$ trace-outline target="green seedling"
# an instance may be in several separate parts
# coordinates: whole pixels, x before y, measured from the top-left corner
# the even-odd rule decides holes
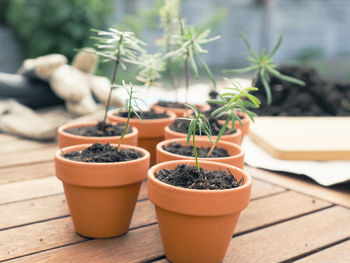
[[[211,71],[205,62],[199,55],[209,52],[207,50],[203,49],[201,45],[214,41],[220,38],[220,36],[209,38],[210,33],[209,29],[203,31],[198,29],[196,26],[192,27],[188,25],[185,25],[184,21],[180,19],[180,29],[179,33],[174,35],[173,38],[177,47],[177,49],[166,54],[164,58],[179,57],[184,58],[185,75],[186,87],[186,96],[185,101],[188,102],[189,80],[189,61],[190,63],[195,77],[197,80],[199,75],[198,70],[199,65],[201,65],[207,73],[213,84],[216,88],[216,82],[214,77]]]
[[[125,111],[128,113],[127,116],[127,120],[125,124],[124,129],[122,133],[118,142],[118,153],[120,150],[120,146],[123,139],[128,130],[130,118],[131,118],[131,114],[134,113],[137,117],[138,119],[142,120],[142,119],[139,113],[143,111],[139,105],[139,102],[143,102],[143,100],[135,95],[135,91],[133,86],[131,82],[129,85],[129,90],[125,83],[123,80],[123,85],[121,87],[125,88],[128,94],[128,97],[125,102],[125,106],[119,110],[121,111]]]
[[[283,39],[283,35],[281,34],[278,41],[270,53],[266,54],[265,48],[261,49],[260,56],[252,48],[246,36],[242,32],[238,32],[239,36],[242,38],[249,50],[252,56],[248,56],[247,59],[251,64],[251,66],[243,68],[237,69],[224,70],[223,73],[233,73],[240,74],[254,71],[254,75],[252,81],[252,86],[255,86],[258,79],[262,82],[265,90],[268,104],[271,104],[272,98],[270,84],[269,86],[270,79],[270,75],[286,81],[299,85],[304,86],[305,82],[295,78],[282,74],[276,70],[277,66],[273,61],[273,56],[277,51],[281,44]]]
[[[198,129],[201,136],[202,132],[209,138],[213,145],[212,136],[210,125],[208,119],[201,113],[199,111],[195,106],[190,104],[186,104],[187,107],[193,111],[192,116],[192,118],[179,118],[177,119],[182,119],[190,121],[190,122],[187,134],[187,146],[190,142],[191,136],[192,136],[193,145],[196,164],[197,170],[200,171],[200,168],[198,162],[198,157],[195,139],[196,137],[196,129],[198,125]]]
[[[231,120],[231,126],[232,132],[235,128],[234,121],[238,120],[241,125],[243,125],[241,120],[237,114],[237,112],[242,112],[246,113],[249,118],[254,122],[254,117],[258,115],[246,108],[260,108],[260,100],[249,92],[255,91],[259,89],[252,86],[245,88],[242,87],[239,82],[230,79],[224,78],[230,85],[223,88],[225,91],[218,95],[218,99],[207,100],[208,103],[217,104],[219,107],[210,114],[218,119],[221,117],[225,117],[226,119],[224,124],[220,130],[216,140],[209,151],[208,156],[210,156],[216,145],[226,130]]]
[[[95,40],[98,51],[93,52],[103,58],[102,62],[114,61],[114,68],[111,83],[111,87],[109,93],[105,111],[104,118],[102,124],[102,128],[106,122],[107,114],[110,104],[112,92],[117,87],[116,83],[117,73],[119,65],[124,69],[126,69],[126,63],[137,63],[139,55],[146,52],[142,47],[146,45],[145,43],[135,37],[134,33],[125,31],[123,32],[118,30],[114,28],[109,28],[109,31],[104,31],[92,29],[97,35],[97,36],[90,37]]]

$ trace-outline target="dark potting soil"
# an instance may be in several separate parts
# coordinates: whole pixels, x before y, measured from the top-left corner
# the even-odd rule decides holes
[[[121,149],[118,153],[117,147],[114,147],[108,143],[106,144],[95,143],[87,148],[81,151],[75,151],[64,154],[64,158],[80,162],[106,163],[117,162],[121,162],[133,160],[143,157],[143,154],[133,149]]]
[[[350,83],[343,83],[335,81],[324,80],[313,67],[296,65],[282,65],[277,68],[281,73],[304,81],[307,85],[303,86],[299,86],[279,79],[275,77],[271,77],[270,85],[272,94],[272,101],[271,105],[267,105],[265,92],[262,84],[258,81],[256,86],[260,89],[255,94],[262,102],[260,109],[254,110],[258,115],[267,116],[350,116]]]
[[[165,101],[159,100],[161,101],[158,101],[156,105],[163,107],[172,108],[186,109],[186,107],[184,103],[174,102]]]
[[[228,170],[227,171],[212,171],[201,168],[199,173],[196,166],[182,164],[177,166],[175,170],[168,169],[164,169],[160,170],[155,174],[155,178],[163,182],[171,185],[189,189],[210,190],[219,190],[235,188],[243,184],[244,177],[235,179],[234,175]]]
[[[120,123],[115,125],[109,124],[102,125],[102,122],[100,122],[93,126],[76,127],[64,130],[65,132],[76,135],[94,137],[105,137],[116,136],[120,136],[123,132],[125,125],[124,123]],[[132,128],[128,127],[127,133],[132,133]]]
[[[172,142],[167,145],[163,145],[163,149],[168,152],[180,155],[194,157],[194,147],[190,145],[183,146],[180,144],[176,142]],[[229,154],[228,154],[226,149],[215,147],[211,155],[207,156],[208,152],[210,151],[210,147],[197,147],[197,153],[198,157],[205,158],[229,157]]]
[[[168,127],[172,130],[178,132],[187,134],[190,122],[189,120],[177,119]],[[218,120],[211,116],[207,116],[208,120],[210,124],[212,135],[214,136],[218,135],[220,130],[223,125],[224,124],[219,123]],[[232,134],[236,132],[236,130],[232,131],[230,128],[226,128],[228,129],[224,132],[224,135]],[[200,130],[196,129],[196,135],[199,135],[199,131]]]
[[[166,113],[166,112],[159,113],[154,111],[152,108],[150,111],[137,111],[137,113],[141,118],[142,119],[154,119],[169,118],[169,117]],[[116,114],[116,115],[127,118],[128,114],[127,112],[120,112]],[[138,118],[136,114],[132,112],[131,114],[131,118]]]

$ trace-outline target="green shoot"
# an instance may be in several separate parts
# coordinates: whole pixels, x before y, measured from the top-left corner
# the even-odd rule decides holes
[[[254,76],[252,82],[252,86],[255,86],[257,79],[260,79],[264,87],[266,94],[268,104],[271,104],[272,98],[270,84],[269,86],[270,79],[270,75],[286,81],[299,85],[304,86],[306,83],[298,79],[287,76],[282,74],[276,70],[277,66],[273,61],[273,57],[282,43],[283,35],[281,34],[278,41],[270,53],[271,54],[265,54],[265,48],[261,49],[260,56],[254,51],[249,42],[247,38],[243,33],[239,31],[238,33],[245,43],[250,52],[252,56],[248,56],[247,59],[251,64],[251,66],[243,68],[238,69],[224,70],[223,73],[232,73],[241,74],[254,71]]]
[[[186,96],[185,101],[188,102],[189,80],[189,70],[188,63],[190,62],[195,78],[198,79],[199,74],[198,71],[198,65],[201,65],[207,73],[216,89],[216,82],[214,77],[211,71],[205,62],[200,56],[200,54],[207,53],[208,51],[202,48],[201,45],[214,41],[220,38],[220,36],[209,38],[208,37],[210,33],[209,29],[203,31],[199,30],[196,26],[192,27],[188,25],[185,25],[184,21],[180,20],[180,33],[173,36],[177,49],[166,54],[165,56],[166,58],[173,57],[183,57],[184,59],[185,74],[186,88]]]
[[[208,103],[216,104],[220,106],[210,114],[218,119],[223,116],[226,118],[226,119],[224,124],[220,130],[216,140],[209,152],[207,156],[210,156],[216,145],[226,130],[231,120],[231,126],[232,132],[235,128],[234,121],[238,120],[241,125],[243,125],[241,120],[237,114],[237,112],[242,112],[246,113],[249,118],[254,122],[254,117],[257,116],[254,112],[249,111],[247,108],[260,108],[260,100],[256,97],[248,93],[259,89],[251,86],[243,89],[239,82],[229,79],[225,78],[225,80],[231,85],[223,88],[228,91],[218,94],[218,99],[207,100]]]
[[[166,54],[172,50],[173,36],[178,30],[177,22],[180,15],[180,0],[165,0],[163,7],[159,10],[161,28],[163,29],[163,36],[165,48]],[[166,61],[167,70],[169,77],[172,89],[176,91],[176,85],[172,65],[172,58],[168,57]]]
[[[94,53],[104,58],[102,62],[113,61],[115,62],[114,67],[111,84],[111,86],[106,106],[104,118],[102,124],[102,128],[106,122],[107,114],[110,104],[111,99],[112,91],[117,87],[116,82],[117,73],[119,65],[124,69],[126,69],[125,63],[132,63],[138,60],[139,53],[143,53],[145,52],[142,46],[147,45],[135,37],[133,32],[123,32],[113,28],[109,28],[109,31],[102,31],[93,29],[91,30],[97,34],[97,36],[90,37],[96,41],[96,44],[95,44],[100,51],[94,51]]]
[[[138,101],[142,101],[142,99],[138,97],[135,96],[135,91],[133,86],[131,82],[129,85],[129,90],[126,85],[124,81],[123,80],[123,84],[121,87],[125,88],[128,94],[128,98],[126,100],[124,108],[121,108],[120,111],[124,110],[127,111],[128,115],[127,116],[127,120],[125,124],[124,129],[122,133],[118,142],[118,153],[120,150],[120,146],[123,139],[128,130],[130,118],[131,118],[131,114],[134,113],[141,121],[141,118],[138,112],[142,111],[138,103]]]
[[[209,122],[207,118],[201,113],[199,111],[195,106],[190,104],[185,105],[193,111],[192,116],[193,114],[192,118],[179,118],[177,119],[182,119],[190,121],[190,124],[188,129],[187,138],[187,146],[189,143],[192,135],[193,146],[196,164],[196,166],[199,173],[200,169],[198,162],[198,157],[195,139],[196,137],[196,127],[198,126],[199,131],[200,135],[204,132],[210,140],[213,145],[211,130]]]

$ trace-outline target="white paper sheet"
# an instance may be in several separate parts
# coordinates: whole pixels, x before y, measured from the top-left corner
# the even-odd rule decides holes
[[[245,151],[245,161],[248,165],[273,171],[281,171],[304,175],[312,179],[323,186],[329,186],[341,183],[350,182],[350,161],[305,161],[283,160],[275,158],[270,155],[257,145],[247,136],[246,136],[243,142],[242,146]]]

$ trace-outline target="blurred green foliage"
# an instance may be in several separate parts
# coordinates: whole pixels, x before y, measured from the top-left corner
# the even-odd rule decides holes
[[[73,49],[91,45],[90,32],[90,28],[106,28],[109,20],[114,10],[114,0],[47,0],[10,0],[8,3],[8,10],[6,13],[7,23],[13,28],[19,39],[25,54],[30,57],[34,57],[52,53],[57,53],[64,54],[70,61],[76,53]]]

